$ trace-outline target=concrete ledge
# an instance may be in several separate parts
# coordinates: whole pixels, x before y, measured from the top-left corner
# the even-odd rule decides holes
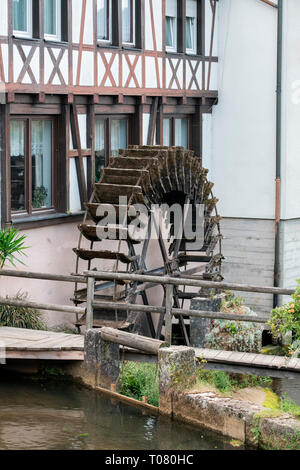
[[[202,393],[174,393],[172,399],[172,414],[173,418],[184,422],[203,427],[240,441],[248,445],[263,448],[279,448],[283,449],[293,447],[300,448],[300,421],[286,414],[276,418],[269,418],[259,417],[262,412],[267,413],[267,408],[244,401],[225,397],[221,397],[212,392],[206,392]]]

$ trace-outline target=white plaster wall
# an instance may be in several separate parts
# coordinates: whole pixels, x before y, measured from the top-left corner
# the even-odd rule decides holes
[[[0,35],[3,36],[7,36],[8,34],[8,12],[7,7],[8,9],[8,4],[7,0],[1,0],[0,3],[1,8],[0,23]]]
[[[8,45],[4,44],[1,45],[1,46],[4,69],[5,82],[8,82]]]
[[[158,51],[162,51],[162,0],[152,0],[153,8],[154,26],[155,30],[156,42],[156,48]],[[150,4],[149,0],[145,0],[145,50],[154,50],[153,35],[151,23]]]
[[[212,150],[212,115],[210,114],[204,113],[202,119],[203,125],[202,130],[203,128],[202,150],[202,164],[204,168],[211,168]],[[211,176],[209,172],[208,179],[211,179]]]
[[[284,3],[284,22],[283,63],[283,102],[282,125],[282,197],[281,218],[286,219],[300,217],[300,187],[299,183],[300,173],[300,134],[299,130],[300,116],[300,50],[299,46],[300,42],[300,4],[299,0],[290,0]]]
[[[211,35],[213,22],[213,18],[211,4],[210,0],[206,0],[205,5],[205,55],[208,56],[210,55],[211,41]],[[218,26],[217,28],[218,21],[223,21],[223,19],[219,17],[218,6],[218,2],[216,8],[215,25],[213,41],[212,54],[214,56],[218,56]]]
[[[79,43],[80,33],[81,18],[82,6],[82,0],[72,0],[72,42],[75,43]]]
[[[232,217],[274,218],[275,202],[275,165],[276,59],[276,28],[277,14],[275,9],[259,1],[247,0],[219,0],[219,104],[213,107],[212,138],[211,178],[215,183],[215,195],[220,198],[219,209],[222,216]]]

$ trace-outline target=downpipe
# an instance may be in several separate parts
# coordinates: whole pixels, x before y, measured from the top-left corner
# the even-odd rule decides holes
[[[277,76],[276,99],[276,172],[275,189],[276,193],[275,202],[275,242],[274,265],[274,287],[280,287],[280,256],[281,240],[280,236],[281,224],[281,169],[282,151],[281,147],[282,141],[282,66],[283,44],[283,0],[278,0],[277,36]],[[279,300],[278,294],[274,294],[273,299],[273,307],[277,307]]]

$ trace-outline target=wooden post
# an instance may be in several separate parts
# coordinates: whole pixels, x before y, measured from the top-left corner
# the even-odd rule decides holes
[[[165,340],[170,346],[172,342],[172,317],[173,297],[173,285],[167,283],[166,288],[166,292],[165,323]]]
[[[93,328],[93,311],[94,291],[95,279],[91,277],[88,277],[87,288],[87,300],[86,321],[86,326],[87,330]]]

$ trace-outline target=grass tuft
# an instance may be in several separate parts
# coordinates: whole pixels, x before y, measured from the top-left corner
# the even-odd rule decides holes
[[[158,406],[159,399],[158,386],[158,376],[157,369],[155,364],[128,362],[124,362],[121,370],[120,385],[120,393],[124,395],[141,401],[144,395],[146,397],[148,403],[154,406]]]

